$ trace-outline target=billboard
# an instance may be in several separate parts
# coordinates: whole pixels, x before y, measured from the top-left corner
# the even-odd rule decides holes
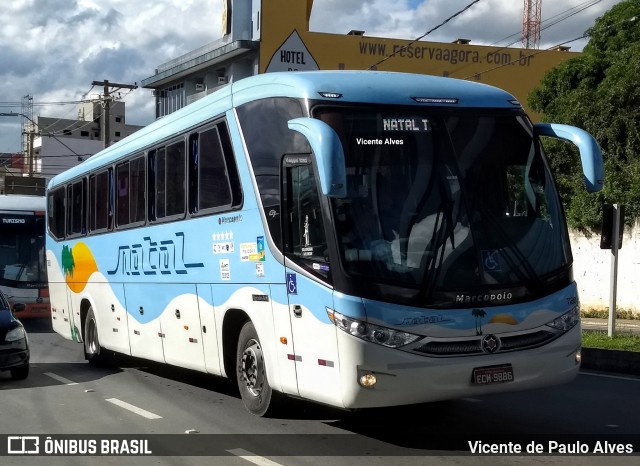
[[[271,0],[262,2],[261,26],[262,32],[260,47],[259,72],[306,70],[334,70],[338,69],[361,70],[373,69],[434,75],[475,81],[499,87],[513,94],[526,107],[528,93],[538,85],[546,72],[566,60],[580,54],[573,52],[485,46],[468,44],[464,41],[447,43],[392,39],[366,36],[357,32],[343,35],[308,31],[312,0]]]

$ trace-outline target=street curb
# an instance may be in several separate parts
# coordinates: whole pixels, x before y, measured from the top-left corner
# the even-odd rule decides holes
[[[582,347],[582,359],[581,368],[585,369],[598,371],[640,375],[640,352],[613,350],[594,348],[588,348]]]

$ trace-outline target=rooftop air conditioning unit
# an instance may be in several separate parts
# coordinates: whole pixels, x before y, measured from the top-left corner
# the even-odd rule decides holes
[[[204,84],[200,83],[196,83],[195,86],[195,90],[199,92],[205,90],[205,88]]]
[[[222,76],[223,77],[218,77],[218,85],[223,85],[227,83],[227,81],[226,77]]]

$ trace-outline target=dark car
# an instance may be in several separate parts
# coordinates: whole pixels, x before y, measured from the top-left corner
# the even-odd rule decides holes
[[[0,293],[0,371],[4,371],[9,370],[13,379],[26,379],[29,373],[29,364],[30,354],[27,335],[22,323],[14,317],[14,312],[18,312],[25,309],[25,305],[21,303],[14,304],[12,310],[4,294]]]

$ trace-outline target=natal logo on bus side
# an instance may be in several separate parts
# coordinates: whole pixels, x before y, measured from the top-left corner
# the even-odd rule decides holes
[[[119,273],[128,275],[187,274],[189,269],[205,267],[202,262],[188,262],[185,257],[185,236],[183,232],[177,232],[174,239],[154,241],[150,236],[144,237],[142,243],[119,246],[115,269],[106,271],[110,276]]]

